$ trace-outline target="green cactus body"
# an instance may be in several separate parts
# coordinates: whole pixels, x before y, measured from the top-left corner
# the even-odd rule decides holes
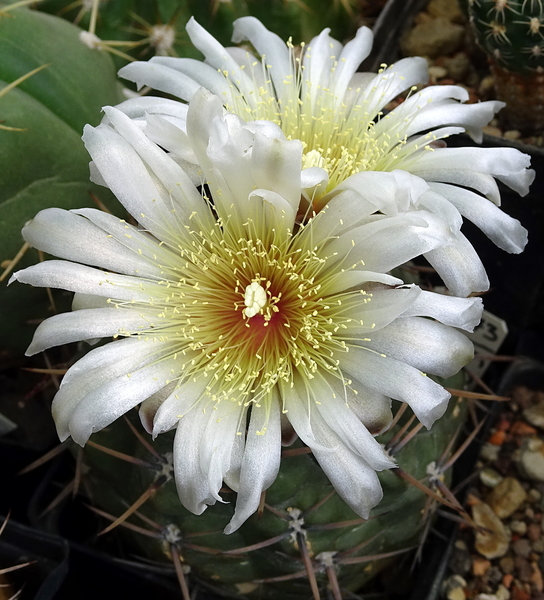
[[[469,0],[468,7],[470,22],[478,43],[488,56],[495,82],[497,97],[508,104],[501,115],[506,126],[529,133],[537,132],[544,128],[544,2],[540,0]]]
[[[357,590],[393,561],[394,555],[415,546],[432,512],[428,510],[431,499],[392,470],[379,473],[385,497],[373,511],[368,521],[358,518],[337,494],[307,449],[301,445],[287,451],[277,481],[267,490],[262,515],[254,515],[235,533],[226,536],[222,531],[233,515],[234,493],[226,489],[223,497],[227,503],[213,505],[198,517],[181,507],[170,471],[169,460],[172,441],[168,435],[161,435],[152,445],[160,458],[153,458],[122,421],[93,436],[93,442],[150,462],[148,467],[137,466],[106,454],[96,447],[85,447],[84,456],[93,503],[115,517],[125,512],[127,507],[149,490],[151,496],[138,510],[143,517],[132,515],[128,521],[146,527],[145,518],[159,525],[156,538],[147,537],[122,527],[117,527],[117,534],[122,535],[131,555],[138,554],[157,561],[169,562],[178,554],[184,565],[189,567],[193,579],[221,594],[266,599],[294,600],[311,597],[312,592],[307,573],[309,567],[315,575],[313,585],[323,592],[335,581],[341,590]],[[417,425],[417,420],[409,423],[401,438],[416,425],[417,433],[394,455],[401,469],[430,487],[429,474],[440,472],[436,467],[451,448],[451,440],[466,418],[465,402],[453,398],[447,413],[428,431]],[[408,423],[408,409],[394,428],[379,438],[383,444],[398,443],[398,432]]]
[[[232,33],[232,24],[235,19],[249,15],[255,15],[270,29],[285,39],[292,38],[294,43],[308,41],[326,27],[330,27],[332,35],[340,39],[352,37],[357,25],[354,0],[335,0],[324,4],[319,0],[232,0],[99,0],[95,33],[103,41],[127,42],[113,47],[136,59],[145,59],[157,54],[166,54],[191,58],[201,58],[199,51],[193,46],[184,28],[191,15],[224,45],[229,46]],[[39,10],[59,15],[75,22],[84,29],[90,28],[91,8],[89,1],[72,2],[65,0],[45,0],[37,6]],[[127,60],[116,57],[118,66],[126,65]]]

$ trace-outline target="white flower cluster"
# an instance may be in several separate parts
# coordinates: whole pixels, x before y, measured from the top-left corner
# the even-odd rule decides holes
[[[92,158],[91,179],[110,188],[138,225],[96,210],[45,209],[23,228],[24,238],[33,246],[58,257],[15,273],[14,281],[75,291],[73,311],[49,318],[38,327],[28,355],[68,342],[113,337],[115,341],[96,347],[68,370],[52,407],[60,438],[84,444],[90,436],[139,404],[143,426],[154,436],[175,428],[174,467],[181,503],[197,515],[219,500],[223,481],[238,493],[235,511],[226,533],[234,532],[258,507],[261,493],[273,483],[280,465],[281,443],[296,434],[310,449],[341,497],[364,518],[383,495],[376,472],[396,466],[373,437],[391,424],[391,399],[407,402],[427,428],[444,413],[450,394],[426,374],[450,377],[472,359],[473,347],[461,330],[471,331],[480,320],[482,301],[468,295],[488,289],[489,281],[475,250],[461,232],[463,216],[472,221],[506,252],[521,252],[526,242],[526,229],[499,210],[498,180],[524,195],[533,178],[527,156],[513,149],[447,148],[442,139],[465,130],[475,139],[502,103],[465,104],[467,92],[455,86],[414,87],[427,81],[426,62],[417,58],[406,58],[375,74],[356,72],[372,46],[372,33],[365,27],[344,47],[326,31],[296,51],[250,16],[234,23],[234,42],[250,41],[258,56],[239,48],[224,48],[192,19],[186,29],[206,60],[161,57],[124,66],[120,76],[181,98],[138,97],[106,109],[101,125],[85,129],[83,140]],[[403,282],[390,271],[422,254],[437,271],[453,295],[440,295]],[[384,106],[407,90],[407,98],[386,115]]]

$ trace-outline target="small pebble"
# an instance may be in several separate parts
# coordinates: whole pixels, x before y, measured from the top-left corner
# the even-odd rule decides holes
[[[537,564],[532,562],[533,571],[533,575],[531,579],[531,582],[536,590],[540,592],[544,591],[544,583],[542,573]]]
[[[506,556],[502,558],[501,558],[499,562],[500,567],[503,573],[508,574],[509,574],[513,573],[515,565],[514,564],[514,559],[510,556]]]
[[[519,455],[516,460],[516,465],[521,475],[533,481],[537,481],[544,482],[544,464],[543,441],[536,437],[525,440],[520,449]]]
[[[451,572],[460,575],[466,575],[470,573],[472,566],[472,561],[470,553],[467,549],[454,548],[448,562],[448,566]]]
[[[544,553],[544,539],[540,538],[534,541],[533,541],[532,545],[533,551],[539,554],[540,554]]]
[[[493,126],[489,125],[485,125],[487,126],[482,127],[482,130],[485,134],[497,137],[501,137],[502,135],[502,131],[500,128]]]
[[[536,523],[530,523],[527,528],[527,537],[532,541],[536,541],[540,539],[541,535],[541,528],[540,524]]]
[[[502,584],[500,584],[495,594],[498,600],[509,600],[511,596],[511,595],[508,589]]]
[[[452,575],[444,580],[442,584],[442,592],[443,596],[450,600],[464,600],[466,597],[464,589],[467,585],[466,580],[462,577],[458,575]]]
[[[498,599],[497,595],[493,594],[492,594],[481,593],[476,596],[475,596],[474,600],[498,600]]]
[[[443,67],[439,66],[431,66],[428,71],[432,82],[436,82],[437,80],[445,78],[448,74],[448,70]]]
[[[480,453],[481,458],[487,461],[492,462],[498,459],[500,451],[500,446],[496,446],[488,443],[484,443],[481,448]]]
[[[525,419],[532,425],[541,429],[544,429],[544,403],[539,403],[524,409],[522,414]]]
[[[517,576],[520,581],[525,582],[530,582],[533,575],[533,568],[527,559],[521,556],[516,556],[514,559],[515,567],[515,571]]]
[[[530,555],[532,551],[532,547],[529,540],[525,538],[521,538],[512,543],[512,549],[516,555],[526,558]]]
[[[528,500],[531,502],[537,502],[541,500],[542,498],[542,494],[539,490],[535,488],[531,488],[528,493]]]
[[[442,17],[438,17],[425,22],[420,22],[412,29],[406,32],[400,39],[400,47],[403,54],[407,56],[429,56],[433,58],[443,55],[447,55],[457,51],[462,47],[464,38],[464,27],[450,22]]]
[[[489,75],[481,80],[478,90],[479,95],[484,98],[488,97],[492,93],[494,89],[494,81],[493,76]]]
[[[488,487],[493,488],[503,480],[503,476],[494,469],[490,468],[485,468],[480,471],[479,477],[481,482]]]
[[[501,582],[503,575],[498,566],[492,566],[486,574],[486,578],[489,584],[493,587]]]
[[[472,571],[473,575],[478,576],[484,576],[487,572],[491,566],[491,562],[488,560],[479,556],[475,556],[472,563]]]
[[[534,403],[535,392],[527,387],[523,385],[518,385],[513,389],[511,394],[512,400],[517,404],[523,409],[528,407]]]
[[[507,130],[509,131],[505,131],[503,135],[506,139],[515,140],[519,139],[521,137],[521,133],[519,131],[515,130]]]
[[[487,503],[499,518],[504,519],[512,515],[523,503],[526,499],[527,495],[526,491],[518,480],[512,477],[506,477],[496,485],[486,498]]]
[[[534,600],[536,599],[530,597],[532,596],[527,592],[521,588],[516,585],[512,587],[512,600]]]
[[[472,506],[472,514],[475,524],[485,529],[485,530],[475,532],[475,547],[476,551],[486,558],[491,559],[504,556],[508,550],[510,536],[501,520],[496,515],[489,505],[484,502],[478,502]]]
[[[517,436],[535,436],[537,432],[535,428],[523,421],[517,421],[511,426],[510,433]],[[522,414],[524,414],[529,409],[525,409]]]
[[[468,551],[468,546],[464,540],[460,539],[456,540],[454,545],[456,549]]]
[[[518,534],[523,535],[527,532],[527,524],[523,521],[518,520],[514,520],[509,523],[509,526],[511,530],[511,531]]]
[[[444,66],[447,70],[448,74],[453,78],[458,81],[462,81],[465,76],[471,67],[471,63],[467,53],[461,52],[450,58],[446,58],[444,61]]]

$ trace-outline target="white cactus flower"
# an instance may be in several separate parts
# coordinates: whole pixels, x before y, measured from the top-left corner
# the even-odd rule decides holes
[[[297,217],[301,204],[303,143],[287,139],[275,124],[248,123],[224,111],[220,99],[203,90],[193,96],[187,115],[186,143],[203,170],[201,192],[173,159],[146,136],[123,112],[107,106],[107,123],[85,129],[84,140],[92,159],[94,176],[111,189],[139,225],[134,225],[97,210],[45,209],[23,228],[23,235],[31,245],[59,257],[17,272],[11,280],[75,292],[73,312],[53,316],[39,325],[27,354],[70,342],[111,337],[115,339],[92,350],[67,371],[52,407],[60,439],[71,437],[83,446],[91,435],[139,404],[143,424],[154,436],[175,428],[174,469],[181,502],[196,515],[219,500],[223,480],[239,494],[227,534],[235,530],[258,508],[261,493],[273,483],[279,469],[282,432],[294,430],[309,447],[339,493],[359,515],[366,517],[383,495],[375,471],[395,466],[372,435],[386,428],[391,420],[391,399],[406,401],[427,428],[443,414],[450,394],[425,373],[449,377],[472,358],[472,343],[456,328],[473,329],[480,319],[481,300],[446,297],[408,285],[386,273],[409,259],[447,243],[449,232],[435,215],[425,209],[392,217],[372,215],[374,208],[356,207],[350,191],[338,193],[321,211],[300,222]],[[383,182],[394,195],[409,197],[428,194],[419,178],[406,176],[400,189],[393,174],[383,173]]]
[[[510,148],[446,148],[442,139],[466,130],[477,142],[482,138],[481,129],[504,104],[497,101],[467,104],[468,92],[458,85],[435,85],[417,91],[416,85],[428,81],[427,62],[422,58],[405,58],[375,74],[355,72],[372,48],[372,33],[366,26],[359,29],[355,38],[344,46],[329,36],[327,28],[299,51],[268,30],[255,17],[244,17],[234,22],[233,42],[250,41],[258,56],[242,48],[225,48],[192,18],[186,27],[193,43],[204,55],[205,63],[193,59],[156,57],[148,61],[131,63],[120,70],[120,75],[141,87],[146,85],[189,101],[201,85],[219,96],[227,109],[248,121],[269,120],[279,125],[288,139],[301,139],[303,146],[303,164],[306,169],[303,193],[317,210],[342,190],[350,189],[366,203],[369,172],[403,170],[425,179],[433,193],[424,208],[443,217],[455,233],[455,243],[424,254],[454,294],[463,296],[488,289],[489,283],[485,270],[473,247],[459,230],[462,217],[472,220],[500,249],[515,253],[521,252],[527,242],[527,232],[519,223],[499,210],[500,195],[496,179],[525,196],[534,177],[527,155]],[[184,144],[186,105],[158,98],[141,98],[127,102],[119,108],[139,121],[149,137],[166,149],[181,163],[196,163]],[[396,201],[384,206],[375,198],[379,212],[391,215],[423,208],[410,198],[404,205]],[[408,99],[387,113],[387,104],[408,90]]]

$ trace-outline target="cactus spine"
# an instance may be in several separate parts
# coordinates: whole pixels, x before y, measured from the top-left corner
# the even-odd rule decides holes
[[[114,519],[120,515],[129,519],[117,530],[132,555],[138,553],[148,559],[177,566],[191,573],[191,580],[224,595],[265,600],[298,600],[331,594],[338,600],[367,583],[402,553],[417,546],[428,527],[440,497],[446,489],[444,503],[450,508],[463,509],[447,493],[449,458],[452,452],[452,440],[463,424],[466,412],[465,402],[458,398],[451,400],[448,412],[428,432],[403,408],[394,427],[379,438],[398,462],[400,469],[379,473],[385,496],[368,521],[358,518],[336,493],[313,458],[302,445],[285,452],[279,476],[264,498],[262,514],[254,516],[235,533],[226,536],[221,532],[232,516],[233,503],[216,504],[199,517],[191,514],[180,505],[170,470],[171,441],[166,434],[157,439],[151,447],[141,443],[122,420],[92,437],[93,443],[83,450],[87,473],[87,489],[91,490],[93,503]],[[130,463],[104,453],[104,447],[134,457]],[[152,537],[133,532],[134,525],[149,529]],[[223,497],[227,503],[234,494],[224,489]],[[416,479],[427,486],[427,493],[417,485]],[[129,516],[131,503],[138,511]]]
[[[45,0],[37,6],[38,10],[52,13],[72,21],[84,29],[89,29],[105,42],[104,47],[112,49],[119,55],[119,51],[128,57],[140,59],[149,57],[155,54],[201,58],[200,53],[193,47],[185,30],[186,23],[192,15],[224,45],[229,45],[232,31],[232,22],[237,18],[249,15],[257,17],[270,29],[285,39],[292,36],[294,43],[310,39],[326,27],[331,27],[331,35],[341,39],[351,37],[358,25],[357,9],[359,5],[355,0],[334,0],[324,3],[320,0],[212,0],[81,0],[74,2],[67,0]],[[117,58],[120,67],[128,60]],[[92,14],[96,9],[96,19]]]

